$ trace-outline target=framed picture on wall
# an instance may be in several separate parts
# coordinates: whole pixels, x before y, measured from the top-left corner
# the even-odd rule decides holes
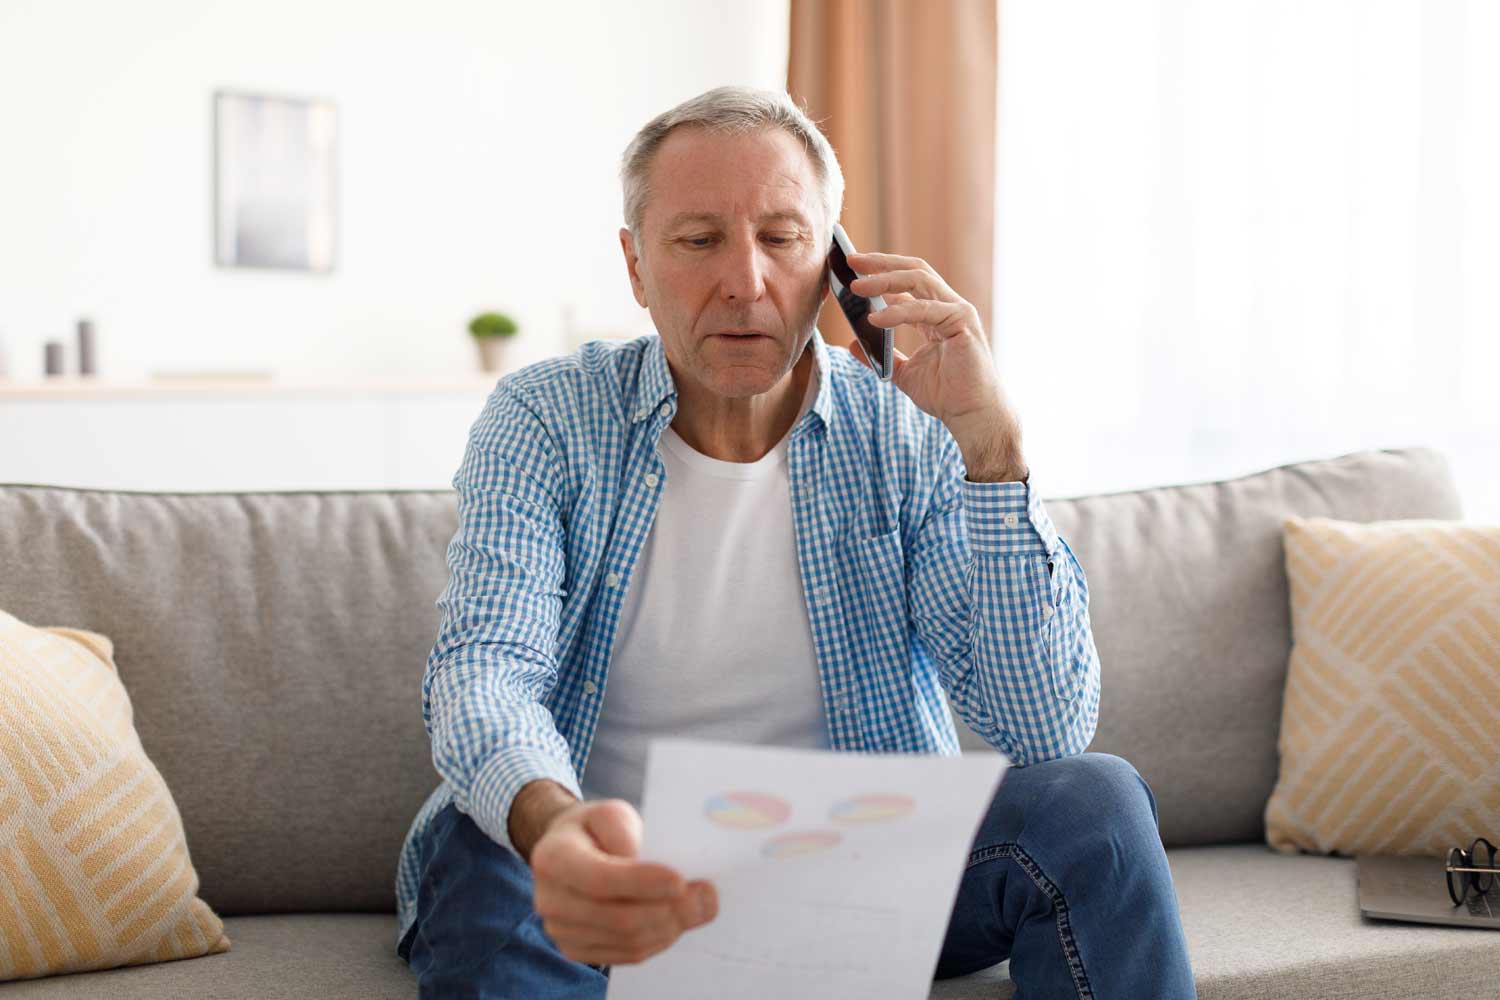
[[[220,267],[287,269],[327,273],[334,270],[337,226],[337,109],[331,101],[219,91],[214,94],[214,180],[215,260]]]

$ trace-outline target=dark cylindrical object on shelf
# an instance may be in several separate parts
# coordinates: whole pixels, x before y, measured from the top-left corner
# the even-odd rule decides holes
[[[45,375],[50,376],[60,376],[64,374],[64,346],[62,342],[54,340],[45,343]]]
[[[95,330],[92,321],[88,319],[79,319],[77,327],[79,375],[89,376],[97,374],[96,345]]]

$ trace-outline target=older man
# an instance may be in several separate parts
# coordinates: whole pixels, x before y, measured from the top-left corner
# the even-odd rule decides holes
[[[501,379],[475,426],[455,481],[460,509],[440,632],[425,669],[423,710],[442,782],[414,820],[398,868],[399,954],[413,967],[423,996],[603,996],[610,965],[642,961],[716,915],[713,885],[637,859],[645,748],[652,735],[675,734],[798,747],[955,754],[959,748],[943,695],[970,727],[1013,762],[974,839],[936,973],[952,977],[1009,959],[1022,996],[1178,998],[1195,992],[1151,789],[1121,757],[1083,752],[1095,732],[1100,681],[1083,570],[1043,510],[976,311],[921,259],[885,253],[857,254],[855,292],[886,297],[879,326],[911,325],[926,339],[884,385],[847,351],[826,348],[814,326],[828,289],[824,263],[842,200],[843,178],[829,143],[785,94],[719,87],[668,111],[644,126],[624,153],[625,218],[620,240],[632,289],[660,334],[624,344],[596,344]]]

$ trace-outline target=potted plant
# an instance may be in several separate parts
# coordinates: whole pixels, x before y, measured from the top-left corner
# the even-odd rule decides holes
[[[518,331],[518,326],[509,316],[498,312],[484,312],[474,317],[470,322],[468,328],[479,349],[482,371],[495,372],[502,370],[505,348],[511,339]]]

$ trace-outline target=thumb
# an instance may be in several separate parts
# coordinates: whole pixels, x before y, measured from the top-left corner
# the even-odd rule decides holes
[[[629,802],[621,799],[610,799],[599,802],[596,807],[586,812],[583,818],[584,828],[606,854],[633,859],[638,856],[642,837],[643,822],[639,814]]]

